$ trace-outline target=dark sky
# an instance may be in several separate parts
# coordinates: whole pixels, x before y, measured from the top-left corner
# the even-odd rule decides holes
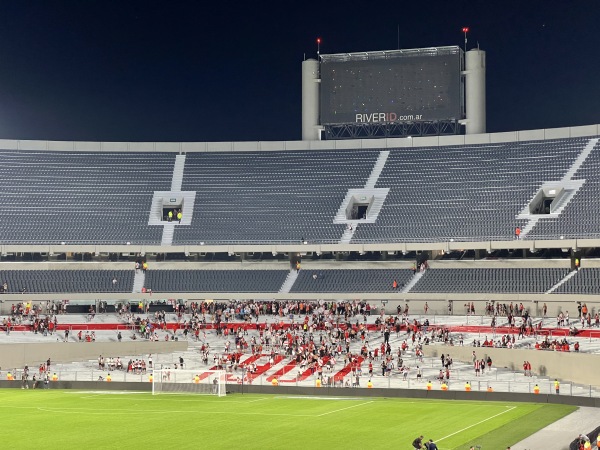
[[[0,5],[0,138],[123,141],[216,141],[301,140],[301,62],[305,57],[316,57],[316,37],[322,37],[321,53],[372,51],[402,48],[463,45],[462,26],[470,26],[469,48],[478,42],[487,53],[488,132],[505,131],[600,123],[600,2],[596,0],[548,1],[354,1],[189,1],[79,0],[65,1],[1,0]]]

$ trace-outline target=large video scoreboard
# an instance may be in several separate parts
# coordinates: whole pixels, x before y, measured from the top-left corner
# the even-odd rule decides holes
[[[450,47],[341,54],[321,55],[320,72],[321,83],[320,102],[320,121],[322,125],[373,123],[412,122],[450,120],[459,120],[464,118],[463,86],[461,72],[463,65],[463,52],[458,46]]]

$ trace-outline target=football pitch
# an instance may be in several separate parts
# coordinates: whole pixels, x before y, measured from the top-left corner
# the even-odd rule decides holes
[[[22,390],[6,389],[0,391],[0,420],[4,431],[3,448],[26,449],[52,448],[71,449],[139,448],[278,449],[304,449],[391,448],[410,449],[414,438],[421,435],[436,442],[440,450],[468,449],[470,445],[480,445],[483,450],[502,449],[519,441],[576,409],[572,406],[545,404],[490,402],[476,402],[375,398],[345,398],[234,394],[223,397],[180,394],[165,394],[153,396],[149,393],[57,390]]]

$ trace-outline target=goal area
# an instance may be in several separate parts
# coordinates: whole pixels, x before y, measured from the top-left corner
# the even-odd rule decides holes
[[[167,393],[170,394],[198,394],[226,396],[226,372],[223,370],[208,370],[200,369],[196,370],[182,369],[173,370],[171,369],[159,369],[153,371],[152,386],[152,394],[155,395]]]

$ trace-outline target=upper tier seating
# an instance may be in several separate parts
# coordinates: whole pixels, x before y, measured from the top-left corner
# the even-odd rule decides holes
[[[598,213],[600,209],[600,144],[597,144],[586,160],[573,177],[574,180],[586,180],[582,187],[558,218],[549,218],[539,221],[528,236],[529,239],[535,238],[542,239],[551,236],[563,236],[567,238],[597,238],[600,233],[600,221]]]
[[[561,180],[589,140],[585,138],[545,141],[502,143],[489,145],[399,149],[392,152],[377,183],[377,187],[389,187],[390,191],[376,224],[361,224],[354,235],[354,242],[374,240],[379,241],[421,241],[452,240],[456,241],[501,240],[513,239],[515,227],[524,227],[528,221],[515,218],[534,196],[544,182]],[[600,235],[600,220],[592,231]],[[594,175],[600,182],[600,170]],[[558,227],[552,232],[559,235]]]
[[[182,190],[197,192],[195,211],[191,227],[176,227],[173,243],[220,242],[298,242],[303,238],[313,241],[339,241],[345,229],[345,224],[333,224],[333,220],[349,188],[363,188],[377,158],[379,151],[312,151],[187,154]]]
[[[600,145],[596,145],[580,167],[573,166],[591,138],[566,138],[552,140],[438,147],[393,148],[374,186],[390,189],[375,223],[359,223],[351,237],[351,243],[512,240],[516,226],[524,228],[529,220],[516,218],[544,183],[562,180],[572,167],[580,169],[570,179],[586,179],[585,183],[558,217],[540,219],[525,238],[600,237]],[[364,189],[381,153],[381,149],[215,152],[187,153],[180,189],[196,193],[191,225],[174,225],[173,245],[244,243],[299,243],[303,238],[310,243],[339,243],[347,227],[333,221],[349,189]],[[74,152],[0,150],[0,243],[36,244],[162,244],[164,231],[161,225],[148,225],[154,191],[170,191],[173,179],[175,153],[95,152]]]
[[[154,190],[170,190],[175,155],[158,153],[37,152],[0,150],[0,240],[4,243],[108,243],[112,244],[139,243],[161,243],[162,227],[148,226],[149,213]]]

